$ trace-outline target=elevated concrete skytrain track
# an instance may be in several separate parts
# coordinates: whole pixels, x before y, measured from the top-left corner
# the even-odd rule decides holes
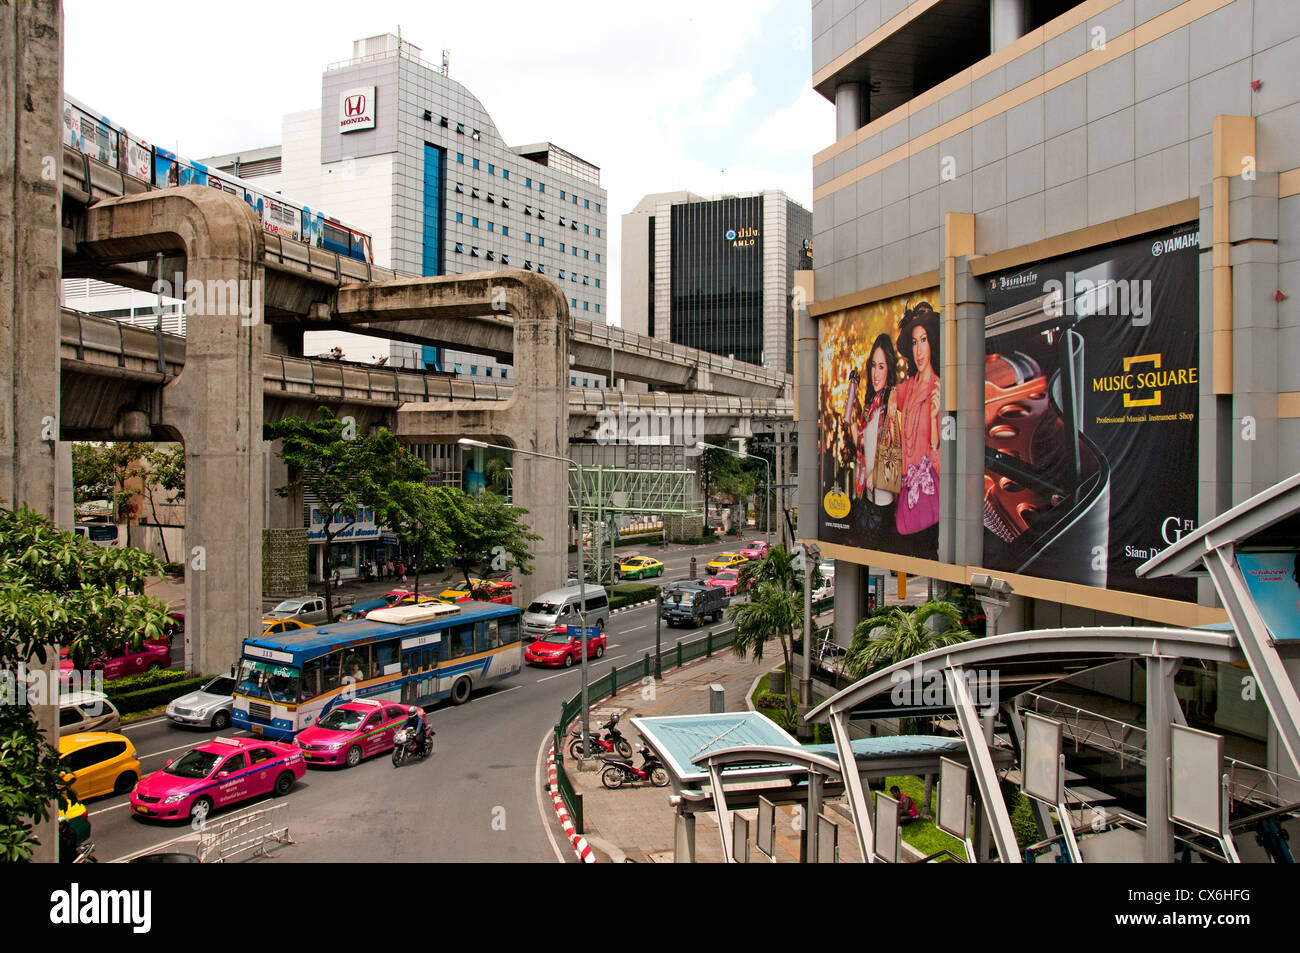
[[[154,190],[145,183],[67,147],[62,151],[62,273],[150,291],[168,281],[179,298],[190,286],[207,292],[186,302],[185,340],[63,312],[48,317],[60,323],[60,439],[166,439],[182,441],[186,448],[187,666],[204,671],[224,670],[261,617],[262,528],[301,529],[301,507],[270,497],[270,488],[288,482],[288,474],[261,435],[263,423],[326,404],[368,426],[388,425],[407,443],[444,443],[467,437],[568,457],[570,440],[591,436],[601,410],[691,416],[697,424],[689,439],[747,431],[753,419],[779,424],[791,420],[792,379],[781,373],[574,318],[561,289],[543,275],[517,270],[428,278],[409,277],[263,232],[255,212],[236,197],[204,185]],[[469,382],[387,368],[358,368],[304,357],[303,332],[336,329],[491,355],[515,368],[513,385]],[[561,583],[567,568],[566,467],[561,463],[520,454],[514,458],[514,496],[540,540],[533,549],[534,572],[517,587],[522,601]],[[568,383],[574,371],[645,383],[653,393],[639,395],[574,389]]]

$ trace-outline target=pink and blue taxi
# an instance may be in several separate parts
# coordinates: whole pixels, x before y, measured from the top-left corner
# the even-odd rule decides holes
[[[132,814],[139,817],[179,820],[205,817],[214,810],[268,793],[283,797],[306,772],[302,753],[296,746],[259,739],[218,737],[196,746],[183,756],[138,782],[130,794]]]
[[[393,749],[395,732],[400,729],[412,711],[411,706],[369,699],[348,701],[332,709],[314,725],[299,732],[295,739],[307,762],[314,765],[343,765],[354,767],[363,759]]]

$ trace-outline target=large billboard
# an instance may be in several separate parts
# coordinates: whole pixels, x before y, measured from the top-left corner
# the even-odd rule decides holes
[[[984,566],[1086,585],[1182,599],[1194,599],[1194,582],[1178,578],[1138,579],[1134,570],[1196,526],[1198,464],[1198,225],[1189,224],[986,276]]]
[[[942,427],[940,371],[938,287],[880,301],[819,320],[819,441],[820,475],[818,536],[823,541],[931,559],[937,558],[939,505],[939,445]]]

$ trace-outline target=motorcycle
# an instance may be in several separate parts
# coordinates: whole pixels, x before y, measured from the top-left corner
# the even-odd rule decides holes
[[[633,749],[616,726],[620,716],[614,715],[609,721],[598,729],[596,734],[591,737],[590,749],[584,751],[580,730],[575,729],[570,735],[572,739],[569,748],[569,755],[576,760],[594,757],[603,753],[613,752],[625,759],[630,760],[633,756]],[[598,734],[603,729],[606,733],[603,739]]]
[[[642,756],[643,762],[640,768],[635,767],[630,758],[621,760],[609,757],[603,759],[606,765],[601,774],[602,785],[611,790],[616,789],[626,783],[635,783],[639,781],[648,781],[655,786],[663,787],[668,785],[670,779],[666,769],[660,760],[644,743],[637,747]]]
[[[427,729],[423,745],[417,751],[414,728],[403,727],[396,732],[394,736],[395,745],[392,755],[393,767],[398,767],[409,758],[419,757],[423,759],[432,754],[432,739],[436,732],[431,728]]]

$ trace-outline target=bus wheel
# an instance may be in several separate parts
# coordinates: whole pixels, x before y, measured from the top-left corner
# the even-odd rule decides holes
[[[470,680],[466,677],[462,677],[453,684],[451,692],[451,699],[454,704],[459,705],[463,704],[469,700],[472,687]]]

